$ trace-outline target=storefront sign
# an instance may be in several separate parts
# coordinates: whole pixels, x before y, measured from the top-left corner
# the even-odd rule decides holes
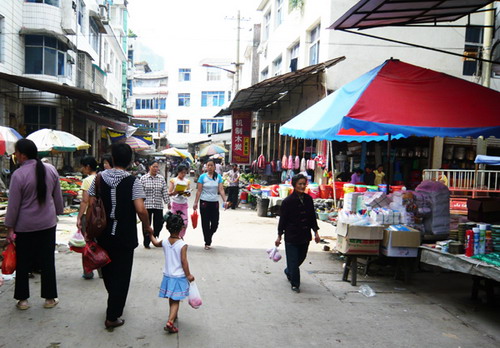
[[[252,111],[234,110],[232,113],[232,122],[231,163],[240,164],[250,164],[251,135],[252,127]]]

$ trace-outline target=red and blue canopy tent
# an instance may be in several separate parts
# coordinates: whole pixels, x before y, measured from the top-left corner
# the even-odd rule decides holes
[[[423,136],[457,137],[500,136],[500,93],[496,91],[471,82],[428,69],[391,59],[349,83],[303,112],[280,128],[280,134],[302,138],[335,140],[340,136],[356,136],[358,142],[360,134],[382,137],[386,134],[390,134],[394,137]],[[376,138],[372,140],[386,140]]]

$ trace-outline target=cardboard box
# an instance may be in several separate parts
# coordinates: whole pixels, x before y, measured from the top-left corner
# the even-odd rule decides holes
[[[384,234],[383,239],[381,245],[381,253],[389,257],[417,257],[418,253],[418,248],[421,243],[421,232],[417,230],[408,227],[409,231],[400,231],[384,230]]]
[[[345,237],[350,239],[371,240],[382,240],[383,236],[384,226],[363,226],[349,225],[344,223],[338,222],[336,230],[337,235]]]
[[[336,250],[344,254],[369,255],[373,255],[375,256],[379,254],[380,240],[369,240],[353,239],[347,238],[341,235],[337,235],[337,243]]]
[[[485,222],[492,223],[500,221],[500,200],[495,198],[471,198],[467,200],[468,219],[472,221],[481,222]]]

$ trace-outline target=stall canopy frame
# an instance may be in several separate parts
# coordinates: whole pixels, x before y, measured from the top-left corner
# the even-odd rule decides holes
[[[312,76],[319,73],[344,60],[344,55],[318,64],[309,66],[299,70],[270,78],[260,82],[238,92],[231,103],[228,108],[221,110],[215,117],[230,115],[232,110],[246,110],[257,111],[270,105],[278,101],[288,94],[292,90],[302,84]]]
[[[328,28],[343,31],[349,33],[415,47],[490,63],[499,64],[499,62],[478,57],[467,56],[462,54],[408,42],[388,38],[352,30],[356,29],[360,30],[388,26],[408,26],[427,27],[431,26],[438,27],[464,27],[467,25],[451,24],[437,24],[443,22],[452,22],[462,18],[468,16],[468,24],[470,24],[470,15],[474,13],[495,10],[482,10],[480,9],[495,1],[489,0],[424,0],[420,1],[390,0],[361,0]],[[495,27],[484,25],[480,27]]]

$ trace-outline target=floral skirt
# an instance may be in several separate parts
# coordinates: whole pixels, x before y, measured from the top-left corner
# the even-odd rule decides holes
[[[169,298],[173,300],[181,300],[187,297],[189,293],[189,282],[186,277],[179,277],[175,278],[164,275],[160,286],[159,297],[164,298]]]

